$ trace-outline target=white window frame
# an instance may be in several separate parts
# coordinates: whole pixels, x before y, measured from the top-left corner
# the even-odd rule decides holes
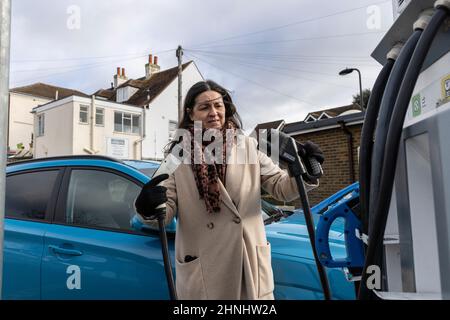
[[[319,116],[318,120],[327,119],[332,118],[325,112],[324,112]]]
[[[82,124],[89,124],[89,120],[90,106],[88,105],[84,105],[80,104],[79,113],[79,123]],[[83,113],[86,113],[86,122],[83,122],[81,118],[81,114]],[[86,108],[86,111],[82,111],[82,108]]]
[[[173,140],[174,135],[177,129],[178,122],[173,120],[169,120],[168,125],[169,141],[169,142]],[[173,130],[171,130],[171,124],[175,125],[175,129]]]
[[[303,121],[307,123],[309,122],[313,122],[318,120],[314,117],[315,116],[309,115],[308,116],[308,117]]]
[[[104,108],[100,108],[96,107],[95,114],[95,124],[96,126],[100,126],[104,127],[105,119],[105,110]],[[102,121],[99,124],[97,121],[97,116],[101,116]],[[102,112],[99,112],[100,111]]]
[[[131,113],[130,112],[114,111],[114,132],[120,133],[133,134],[140,134],[141,126],[141,114]],[[116,117],[117,113],[121,115],[121,130],[116,130]],[[125,131],[124,128],[124,117],[126,120],[130,120],[130,131]],[[132,131],[135,126],[134,127],[134,122],[136,118],[137,116],[137,132]]]
[[[37,136],[39,137],[44,135],[45,133],[45,114],[43,113],[38,115],[37,116]]]

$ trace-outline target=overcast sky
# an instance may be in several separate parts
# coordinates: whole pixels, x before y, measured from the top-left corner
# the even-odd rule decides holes
[[[336,74],[347,66],[361,69],[363,88],[371,88],[381,66],[369,56],[393,21],[392,1],[362,0],[209,0],[95,0],[13,0],[11,51],[11,88],[41,82],[76,89],[90,94],[101,88],[109,88],[116,66],[126,67],[127,77],[137,78],[145,75],[144,67],[148,53],[157,54],[162,70],[176,66],[175,48],[180,44],[186,49],[183,61],[194,60],[205,78],[213,79],[232,91],[235,103],[243,120],[245,129],[251,129],[258,123],[283,119],[289,122],[302,121],[308,112],[349,104],[359,89],[357,72],[343,77]]]

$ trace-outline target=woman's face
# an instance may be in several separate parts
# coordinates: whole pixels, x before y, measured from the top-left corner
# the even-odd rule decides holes
[[[202,93],[196,97],[194,106],[190,113],[190,117],[192,121],[202,121],[203,128],[209,129],[212,128],[222,128],[225,122],[225,115],[226,111],[224,103],[222,97],[222,95],[215,91],[210,90]]]

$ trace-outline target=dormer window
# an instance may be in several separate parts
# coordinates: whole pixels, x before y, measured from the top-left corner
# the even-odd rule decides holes
[[[327,113],[323,112],[319,117],[318,120],[327,119],[331,118]]]
[[[308,115],[306,119],[303,121],[307,123],[316,121],[317,120],[314,116],[310,115]]]
[[[132,95],[138,91],[138,89],[134,87],[130,86],[127,86],[119,88],[117,90],[116,102],[122,102],[126,101],[130,99]]]

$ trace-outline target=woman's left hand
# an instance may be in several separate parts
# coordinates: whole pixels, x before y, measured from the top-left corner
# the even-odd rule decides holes
[[[302,158],[306,159],[312,157],[313,157],[322,165],[325,159],[323,152],[318,145],[310,141],[306,141],[302,146],[304,147],[299,149],[299,154]]]

